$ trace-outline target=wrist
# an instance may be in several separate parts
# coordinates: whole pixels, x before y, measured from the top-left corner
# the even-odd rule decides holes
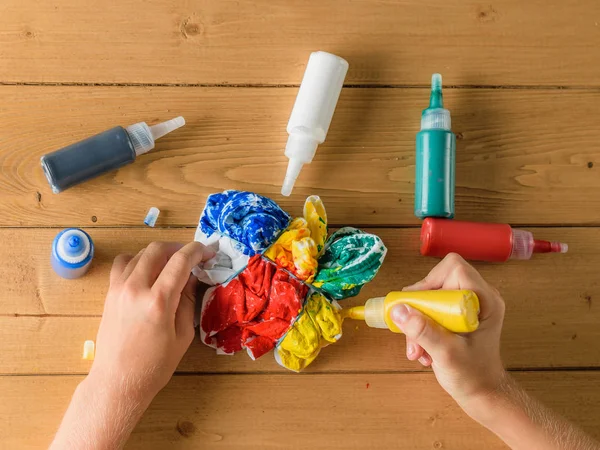
[[[513,403],[512,399],[513,389],[515,383],[511,376],[507,372],[503,370],[493,388],[474,395],[460,404],[461,408],[473,419],[488,429],[493,424],[494,424],[499,414],[503,414],[503,411]]]
[[[122,385],[109,377],[102,376],[98,371],[92,371],[77,387],[67,411],[51,447],[56,449],[71,448],[106,450],[112,450],[122,448],[133,429],[147,407],[149,403],[138,397],[131,395],[131,390],[124,389]]]
[[[129,381],[128,377],[122,374],[111,374],[92,368],[89,374],[78,386],[77,391],[81,391],[84,396],[89,399],[93,399],[97,408],[104,409],[114,415],[127,415],[138,420],[151,403],[153,396],[144,394],[137,383]]]

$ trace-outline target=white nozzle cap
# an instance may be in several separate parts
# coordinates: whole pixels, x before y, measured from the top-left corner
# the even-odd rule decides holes
[[[295,182],[298,177],[304,163],[295,158],[291,158],[288,163],[288,167],[286,173],[281,191],[281,194],[286,197],[291,195]]]
[[[534,238],[532,233],[528,231],[524,230],[516,229],[512,229],[512,249],[510,259],[527,260],[531,259],[534,249]]]
[[[297,179],[304,164],[308,164],[312,161],[317,149],[318,141],[310,136],[301,134],[291,134],[288,139],[286,146],[285,154],[289,159],[287,170],[281,192],[283,196],[290,196],[296,180]]]
[[[134,124],[126,128],[126,130],[130,138],[135,150],[136,156],[146,153],[154,148],[156,140],[177,129],[185,125],[185,119],[180,116],[162,123],[157,124],[150,127],[144,122]]]
[[[388,327],[385,321],[385,297],[370,298],[365,304],[365,322],[369,327],[374,328],[387,329]]]
[[[180,116],[173,119],[151,126],[150,129],[153,139],[156,140],[177,129],[185,125],[185,119],[181,116]]]

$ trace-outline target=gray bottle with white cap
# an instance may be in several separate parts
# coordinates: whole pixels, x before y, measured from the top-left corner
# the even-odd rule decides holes
[[[149,127],[144,121],[125,128],[119,126],[51,153],[42,156],[41,163],[47,179],[54,193],[62,192],[68,188],[135,161],[136,157],[153,149],[155,145],[155,140],[184,125],[185,121],[183,117],[178,117]]]

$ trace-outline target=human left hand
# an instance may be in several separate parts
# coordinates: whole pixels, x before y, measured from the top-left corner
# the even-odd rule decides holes
[[[197,280],[191,273],[192,268],[214,256],[214,252],[196,241],[187,245],[154,242],[134,256],[120,255],[115,259],[110,275],[110,285],[96,342],[96,356],[87,382],[143,407],[147,407],[156,394],[167,384],[194,337],[193,321]]]

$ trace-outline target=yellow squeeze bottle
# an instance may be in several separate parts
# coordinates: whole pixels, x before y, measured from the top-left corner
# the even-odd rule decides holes
[[[385,297],[371,298],[362,306],[353,307],[342,311],[342,317],[360,320],[364,320],[369,327],[378,328],[386,328],[396,333],[402,332],[391,319],[391,309],[398,304],[406,304],[426,315],[443,327],[454,333],[465,333],[474,331],[478,328],[479,300],[477,296],[473,291],[465,290],[433,290],[431,291],[392,291]]]

